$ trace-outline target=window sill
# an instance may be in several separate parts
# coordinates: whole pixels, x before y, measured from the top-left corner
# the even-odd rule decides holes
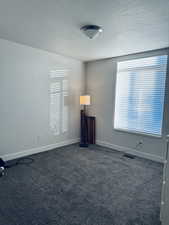
[[[125,133],[137,135],[142,136],[149,137],[152,138],[150,137],[154,138],[161,139],[164,137],[162,135],[158,135],[152,134],[144,133],[133,131],[131,131],[123,129],[113,128],[115,131]]]

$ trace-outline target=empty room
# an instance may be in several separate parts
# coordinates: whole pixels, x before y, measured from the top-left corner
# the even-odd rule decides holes
[[[0,225],[169,225],[169,0],[46,0],[0,0],[0,123],[1,127],[0,136]]]

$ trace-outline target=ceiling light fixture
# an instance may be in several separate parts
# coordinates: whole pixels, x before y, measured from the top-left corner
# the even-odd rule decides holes
[[[83,32],[88,38],[93,39],[99,35],[103,30],[100,26],[94,25],[86,25],[82,27],[81,28],[81,29]]]

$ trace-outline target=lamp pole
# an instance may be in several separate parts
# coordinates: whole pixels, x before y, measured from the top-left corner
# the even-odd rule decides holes
[[[83,109],[82,109],[80,114],[81,116],[81,130],[80,134],[81,132],[80,143],[80,147],[88,147],[88,130],[87,115],[87,111],[86,109],[87,105],[90,105],[90,96],[86,95],[82,96],[80,96],[80,104],[83,105]]]

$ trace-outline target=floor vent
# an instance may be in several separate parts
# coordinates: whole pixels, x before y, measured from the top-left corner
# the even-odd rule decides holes
[[[134,159],[136,157],[130,154],[125,154],[122,156],[130,159]]]

